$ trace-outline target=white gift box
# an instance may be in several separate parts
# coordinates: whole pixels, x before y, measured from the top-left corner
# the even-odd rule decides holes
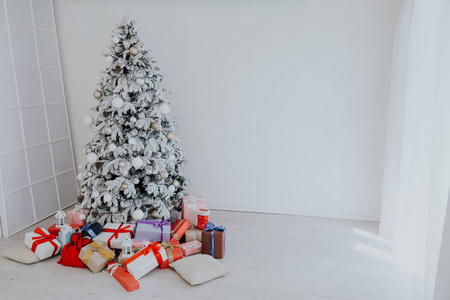
[[[164,248],[157,242],[152,243],[131,257],[124,261],[124,265],[127,271],[137,280],[138,280],[159,265],[159,264],[168,259],[167,254]],[[161,257],[158,260],[156,255]]]
[[[114,249],[122,249],[121,243],[128,237],[131,239],[134,237],[135,228],[135,224],[126,224],[108,223],[103,227],[103,231],[94,238],[94,241],[101,241],[106,244],[109,248]]]
[[[35,231],[26,233],[24,241],[25,245],[33,251],[41,260],[50,257],[59,253],[61,249],[62,245],[58,240],[56,236],[52,235],[45,229],[37,227]]]

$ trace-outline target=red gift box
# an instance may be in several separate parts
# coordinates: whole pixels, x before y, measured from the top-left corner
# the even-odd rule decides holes
[[[139,288],[139,282],[118,263],[109,263],[108,266],[108,271],[110,272],[110,276],[112,276],[129,292],[140,289]]]
[[[175,240],[175,241],[170,243],[168,242],[162,242],[161,245],[166,251],[168,259],[164,261],[160,264],[160,268],[163,269],[169,268],[169,264],[173,262],[182,258],[183,258],[183,252],[179,242]]]
[[[63,227],[57,227],[55,223],[53,226],[52,224],[52,226],[48,228],[48,232],[51,234],[58,236],[58,234],[60,230]],[[70,226],[74,229],[81,228],[77,225],[68,225]]]
[[[172,226],[170,242],[172,243],[176,241],[178,241],[179,242],[182,237],[190,227],[190,223],[189,220],[183,219],[175,222]]]

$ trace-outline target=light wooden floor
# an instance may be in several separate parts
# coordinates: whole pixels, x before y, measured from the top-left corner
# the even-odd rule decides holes
[[[385,300],[420,299],[422,283],[404,272],[390,262],[386,251],[385,243],[376,239],[378,223],[280,215],[218,211],[212,211],[212,217],[217,226],[222,224],[227,226],[226,247],[226,257],[220,261],[233,271],[227,276],[199,286],[191,287],[172,269],[155,269],[140,280],[140,290],[128,294],[115,280],[104,273],[93,274],[89,270],[61,266],[56,263],[59,258],[55,257],[32,265],[22,265],[0,256],[0,299],[83,299],[126,299],[196,299],[332,299]],[[0,238],[0,251],[23,241],[25,231],[10,238]],[[40,226],[49,227],[53,222],[53,217],[40,223]]]

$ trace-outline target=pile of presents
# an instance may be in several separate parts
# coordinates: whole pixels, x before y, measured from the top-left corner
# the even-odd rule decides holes
[[[107,269],[111,274],[128,291],[139,289],[139,279],[158,266],[162,269],[169,268],[169,264],[188,256],[199,253],[206,254],[218,259],[223,258],[225,251],[225,227],[215,225],[209,221],[209,213],[205,199],[201,196],[187,196],[183,198],[182,219],[178,220],[172,224],[167,221],[138,220],[136,224],[123,224],[108,223],[103,226],[97,222],[87,224],[84,220],[87,210],[77,208],[66,213],[60,210],[56,214],[56,224],[47,229],[39,228],[25,234],[25,243],[41,260],[61,253],[61,258],[57,263],[67,266],[83,268],[88,268],[95,273]]]

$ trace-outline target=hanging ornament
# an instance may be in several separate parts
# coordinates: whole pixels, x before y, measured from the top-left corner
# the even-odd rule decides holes
[[[80,188],[80,193],[84,194],[85,192],[85,188]]]
[[[135,117],[130,117],[130,121],[131,123],[135,123],[137,121]]]
[[[116,36],[115,36],[112,38],[112,42],[117,44],[118,42],[119,44],[119,38]]]
[[[168,176],[168,172],[164,170],[160,172],[160,175],[162,179],[166,179]]]
[[[175,191],[175,187],[172,185],[171,185],[168,187],[168,191],[171,193],[173,193]]]
[[[102,92],[99,90],[95,90],[93,94],[94,98],[99,99],[102,97]]]
[[[136,157],[132,159],[132,164],[135,169],[137,169],[141,168],[143,164],[143,160],[139,157]]]
[[[89,177],[90,177],[94,174],[92,172],[88,172],[87,175]]]
[[[179,186],[179,181],[175,179],[172,184],[175,188],[178,188]]]
[[[85,220],[86,219],[86,215],[83,213],[81,214],[80,214],[78,218],[81,220]]]
[[[107,56],[107,58],[106,58],[108,62],[112,62],[113,61],[113,57],[111,56]]]
[[[159,130],[160,128],[160,124],[156,121],[151,124],[151,128],[155,130]]]
[[[144,216],[144,212],[142,210],[138,209],[136,209],[132,214],[132,218],[135,220],[141,220]]]
[[[154,219],[158,219],[159,218],[159,214],[157,210],[153,210],[151,213],[151,217]]]
[[[105,134],[110,135],[112,133],[112,129],[109,127],[105,127],[103,131]]]
[[[98,158],[98,157],[95,153],[91,152],[92,153],[89,153],[86,157],[87,162],[92,164],[96,162],[97,162]]]
[[[84,118],[84,123],[89,126],[91,126],[94,122],[94,118],[91,116],[89,115]]]
[[[145,81],[143,80],[145,79],[139,78],[136,80],[136,84],[140,86],[144,85]]]
[[[103,197],[103,198],[105,202],[109,202],[112,201],[112,196],[109,194],[105,194]]]
[[[110,144],[108,148],[110,151],[113,151],[117,148],[115,144]]]
[[[124,183],[121,185],[121,189],[124,190],[126,190],[128,188],[128,184]]]
[[[92,152],[92,148],[91,147],[87,147],[85,150],[85,153],[88,154]]]
[[[170,139],[170,141],[174,139],[175,136],[174,136],[173,132],[168,132],[166,136],[169,141]]]
[[[92,193],[92,197],[97,198],[99,196],[99,192],[97,191],[93,191]]]
[[[129,48],[129,51],[131,55],[136,55],[138,54],[138,50],[137,47],[133,46]]]
[[[80,181],[82,181],[84,179],[84,175],[81,173],[80,173],[77,175],[77,179]]]
[[[167,114],[170,110],[169,106],[167,104],[163,103],[159,105],[158,110],[163,114]]]
[[[112,106],[117,109],[119,109],[123,106],[124,102],[122,98],[117,97],[112,100]]]

